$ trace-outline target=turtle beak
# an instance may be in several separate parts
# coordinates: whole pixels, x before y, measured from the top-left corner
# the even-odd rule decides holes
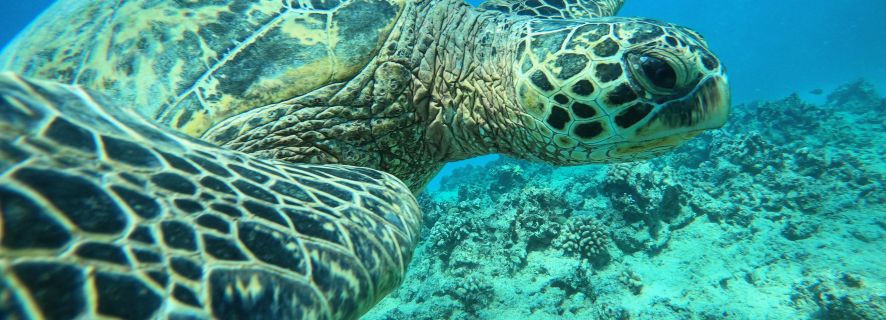
[[[731,106],[731,96],[726,76],[722,74],[710,77],[702,82],[695,90],[684,98],[670,102],[658,108],[651,117],[649,122],[637,130],[636,136],[644,140],[661,138],[671,136],[681,136],[721,127],[726,123]]]

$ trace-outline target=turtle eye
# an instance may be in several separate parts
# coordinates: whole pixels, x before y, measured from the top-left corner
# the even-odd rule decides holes
[[[671,67],[665,60],[651,56],[643,56],[639,58],[640,69],[641,68],[645,76],[651,84],[663,89],[674,89],[677,83],[677,74],[673,67]]]
[[[671,57],[666,53],[660,53],[644,52],[646,53],[633,54],[628,56],[630,66],[635,80],[647,90],[655,94],[668,96],[678,93],[686,84],[688,77],[686,68],[680,68],[679,59],[675,57]]]

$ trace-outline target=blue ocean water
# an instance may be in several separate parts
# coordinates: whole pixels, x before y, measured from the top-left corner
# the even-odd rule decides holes
[[[48,0],[18,1],[10,0],[0,1],[0,30],[0,43],[6,44],[22,29],[26,26],[40,13],[49,5],[55,1]]]

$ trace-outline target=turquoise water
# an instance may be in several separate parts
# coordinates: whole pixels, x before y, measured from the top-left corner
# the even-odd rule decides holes
[[[772,1],[630,0],[619,15],[649,17],[688,26],[701,32],[728,69],[736,112],[726,128],[708,133],[667,156],[653,161],[621,165],[556,168],[491,155],[447,165],[419,199],[426,214],[423,237],[404,285],[369,314],[367,319],[691,319],[886,319],[886,147],[886,0],[834,1]],[[8,41],[51,1],[2,1],[0,13],[0,44]],[[598,241],[600,254],[571,249],[569,243]],[[582,234],[577,240],[567,234]]]

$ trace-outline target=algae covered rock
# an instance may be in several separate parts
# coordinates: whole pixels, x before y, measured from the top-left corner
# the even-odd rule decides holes
[[[819,307],[815,316],[825,319],[848,320],[867,320],[882,319],[886,312],[886,294],[882,291],[865,290],[864,280],[857,275],[849,273],[843,273],[840,277],[832,274],[821,275],[797,284],[791,298],[796,304],[813,303]]]
[[[683,187],[675,181],[673,172],[668,168],[654,167],[646,162],[642,164],[621,164],[611,166],[603,183],[603,192],[608,195],[614,207],[622,213],[625,220],[630,223],[640,221],[653,225],[659,220],[669,221],[681,213],[683,204],[687,198],[683,195]]]
[[[788,221],[782,231],[782,235],[789,240],[801,240],[806,239],[810,237],[818,231],[819,227],[817,223],[804,219],[794,219]]]
[[[534,187],[528,187],[518,194],[513,194],[509,199],[505,200],[505,204],[515,209],[514,232],[519,240],[524,242],[529,249],[542,248],[550,244],[557,235],[562,223],[566,220],[564,209],[566,205],[562,198],[549,189]]]

